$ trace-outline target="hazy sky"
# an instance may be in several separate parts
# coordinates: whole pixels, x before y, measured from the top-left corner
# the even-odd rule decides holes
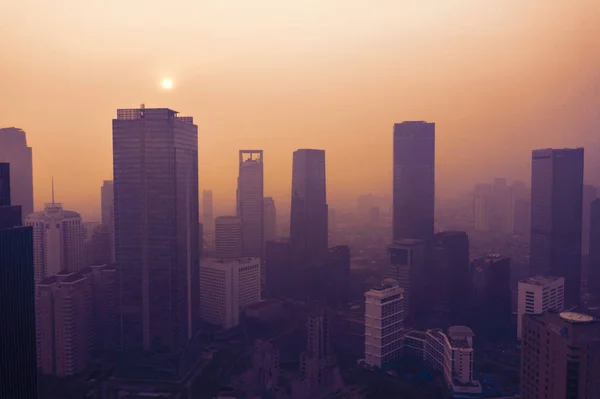
[[[600,155],[600,9],[599,0],[187,0],[1,0],[0,5],[0,126],[23,127],[34,150],[34,182],[37,208],[50,199],[50,176],[55,176],[57,199],[91,219],[98,218],[101,180],[112,178],[111,123],[117,108],[168,107],[194,117],[199,129],[200,189],[213,188],[218,213],[230,213],[235,195],[238,149],[265,149],[265,194],[274,196],[280,208],[289,208],[292,153],[297,147],[326,149],[329,203],[334,206],[363,192],[391,193],[392,127],[397,120],[424,120],[436,122],[438,194],[443,195],[491,177],[528,178],[531,148],[586,146],[587,179],[600,183],[600,165],[595,159]],[[162,78],[171,78],[175,87],[168,92],[159,87]]]

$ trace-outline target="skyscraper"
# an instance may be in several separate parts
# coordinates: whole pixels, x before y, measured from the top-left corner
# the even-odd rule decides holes
[[[116,262],[120,278],[122,337],[123,349],[143,348],[161,352],[173,352],[182,349],[195,332],[199,313],[199,263],[198,238],[199,218],[198,189],[198,130],[191,117],[179,117],[176,112],[167,108],[119,109],[113,123],[114,206],[115,222]]]
[[[214,234],[214,225],[213,202],[213,194],[212,190],[202,190],[202,218],[204,231],[209,234]]]
[[[0,398],[37,399],[36,340],[33,253],[33,241],[32,228],[21,226],[21,206],[10,206],[10,185],[9,164],[0,162],[0,324],[4,327],[0,339]]]
[[[388,247],[388,266],[386,272],[386,277],[394,279],[404,291],[403,295],[404,299],[404,319],[422,317],[426,313],[424,307],[427,291],[425,285],[427,279],[426,262],[426,244],[423,240],[409,239],[403,239],[397,241],[392,245]]]
[[[265,242],[270,240],[274,240],[277,236],[276,231],[276,210],[275,203],[272,197],[264,197],[264,236]]]
[[[593,201],[597,198],[597,191],[596,187],[591,185],[585,184],[583,187],[583,191],[582,196],[583,200],[582,207],[582,255],[588,255],[590,251],[590,227],[591,205]]]
[[[326,175],[325,150],[299,149],[293,153],[292,189],[291,200],[290,237],[294,255],[301,264],[313,264],[323,265],[326,260],[328,248],[328,209],[326,191]]]
[[[101,222],[103,227],[102,231],[108,235],[109,246],[107,247],[108,252],[107,256],[112,264],[115,261],[114,246],[114,184],[112,180],[105,180],[101,188]]]
[[[588,283],[588,292],[598,298],[600,298],[600,199],[595,199],[591,205],[591,219],[590,223],[589,250]]]
[[[236,216],[220,216],[215,219],[215,238],[216,258],[223,259],[233,259],[242,257],[242,250],[243,252],[242,241],[243,234],[242,227],[242,223],[240,218]]]
[[[393,241],[405,238],[428,240],[433,237],[434,231],[435,181],[435,123],[407,121],[394,125],[393,154]]]
[[[62,270],[76,272],[85,266],[84,245],[84,227],[81,217],[77,212],[64,210],[62,204],[54,202],[54,197],[53,202],[45,204],[44,210],[30,214],[25,221],[25,225],[33,227],[35,280],[36,284],[40,282],[47,277],[53,276]]]
[[[518,299],[517,322],[517,339],[522,339],[523,319],[526,314],[540,314],[548,310],[561,311],[564,309],[564,295],[565,281],[563,277],[540,276],[535,276],[518,282]]]
[[[11,203],[16,206],[21,206],[22,220],[34,211],[33,196],[32,148],[27,146],[26,135],[24,131],[18,128],[12,127],[0,128],[0,162],[10,163],[11,167],[12,184],[11,191]]]
[[[482,232],[490,230],[490,223],[489,216],[490,212],[493,187],[489,184],[477,184],[475,187],[473,200],[474,218],[475,230]]]
[[[263,258],[264,239],[263,214],[264,187],[263,178],[263,150],[239,150],[238,200],[238,215],[241,219],[242,225],[242,236],[243,256]]]
[[[584,151],[582,147],[576,149],[551,149],[533,150],[532,155],[531,230],[530,259],[530,275],[546,275],[561,276],[565,278],[565,306],[578,305],[580,298],[581,271],[582,219],[582,198]]]

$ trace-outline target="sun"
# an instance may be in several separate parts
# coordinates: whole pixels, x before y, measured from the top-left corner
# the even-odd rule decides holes
[[[172,88],[173,86],[173,84],[171,80],[169,79],[164,79],[162,82],[162,87],[167,90]]]

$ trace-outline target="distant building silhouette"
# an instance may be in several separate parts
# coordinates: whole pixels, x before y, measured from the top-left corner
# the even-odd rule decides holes
[[[591,206],[589,244],[589,256],[588,279],[588,292],[598,298],[600,298],[600,199],[597,199],[592,202]]]
[[[266,242],[265,255],[266,281],[267,285],[265,289],[268,297],[283,298],[294,296],[297,286],[298,277],[297,262],[293,255],[291,242],[289,238],[279,238]]]
[[[215,219],[215,238],[216,258],[223,259],[230,259],[241,258],[243,254],[243,231],[241,218],[234,216],[220,216]]]
[[[21,206],[23,219],[34,211],[33,186],[32,148],[27,146],[26,135],[22,129],[12,127],[0,128],[0,162],[5,162],[11,164],[11,178],[12,182],[11,193],[11,204],[17,206]]]
[[[600,321],[586,314],[567,312],[546,312],[542,314],[525,315],[523,326],[523,336],[521,348],[521,399],[535,399],[547,397],[574,398],[600,398],[600,384],[597,379],[600,374]]]
[[[212,190],[202,190],[202,220],[205,232],[209,234],[214,234],[214,223],[213,200],[213,194]]]
[[[435,183],[435,123],[407,121],[394,125],[393,142],[394,149],[393,162],[393,241],[405,238],[427,240],[433,237],[434,231]]]
[[[203,321],[226,328],[236,327],[240,322],[240,315],[247,306],[257,303],[261,300],[260,271],[260,258],[241,258],[228,260],[216,259],[203,259],[200,268],[200,313]]]
[[[584,152],[583,148],[575,149],[551,149],[533,150],[532,155],[530,267],[530,275],[549,275],[565,277],[565,306],[577,305],[580,301],[581,272],[582,220],[582,199]]]
[[[179,117],[176,111],[164,108],[141,109],[119,109],[113,123],[113,159],[116,262],[122,294],[121,303],[122,347],[127,350],[140,348],[163,352],[176,352],[183,348],[197,331],[199,314],[199,261],[198,238],[199,218],[198,189],[198,133],[192,117]]]
[[[564,310],[565,280],[563,277],[535,276],[518,282],[518,288],[517,332],[517,339],[522,339],[523,318],[525,314],[540,314],[548,310],[560,311]]]
[[[583,200],[582,207],[582,255],[589,255],[590,249],[590,233],[591,211],[591,205],[593,201],[597,199],[597,190],[595,186],[584,184],[582,196]]]
[[[304,265],[324,265],[328,248],[328,210],[326,190],[326,174],[325,151],[312,149],[298,149],[293,155],[290,231],[290,237],[295,257]]]
[[[4,327],[0,337],[0,398],[38,399],[36,359],[35,300],[34,287],[33,235],[31,227],[22,226],[21,205],[11,206],[10,197],[10,167],[8,163],[0,163],[0,324]]]
[[[277,236],[277,226],[276,209],[275,202],[272,197],[264,197],[264,236],[265,242],[270,240],[274,240]]]
[[[263,214],[264,188],[264,181],[263,150],[239,150],[238,198],[238,217],[240,217],[242,224],[242,254],[246,257],[254,257],[263,258],[264,236],[264,218]]]
[[[513,183],[512,188],[514,200],[514,230],[515,234],[525,237],[529,240],[530,230],[530,213],[531,209],[530,202],[530,191],[524,182],[518,180]]]
[[[101,188],[101,223],[103,227],[102,231],[108,234],[109,243],[108,252],[108,257],[110,260],[110,264],[115,262],[114,223],[114,184],[112,180],[105,180]]]
[[[31,213],[25,220],[25,224],[33,228],[35,277],[36,284],[48,277],[53,276],[63,270],[75,273],[85,266],[84,245],[84,227],[80,214],[74,211],[64,210],[61,203],[52,202],[45,204],[44,211]]]
[[[486,232],[490,230],[490,222],[489,218],[491,206],[491,202],[493,187],[491,184],[482,184],[480,183],[475,186],[473,201],[474,223],[475,230],[481,232]]]

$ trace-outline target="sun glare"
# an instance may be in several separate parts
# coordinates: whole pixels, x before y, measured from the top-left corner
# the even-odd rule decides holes
[[[171,89],[173,86],[172,81],[169,79],[164,79],[162,82],[162,87],[165,89]]]

